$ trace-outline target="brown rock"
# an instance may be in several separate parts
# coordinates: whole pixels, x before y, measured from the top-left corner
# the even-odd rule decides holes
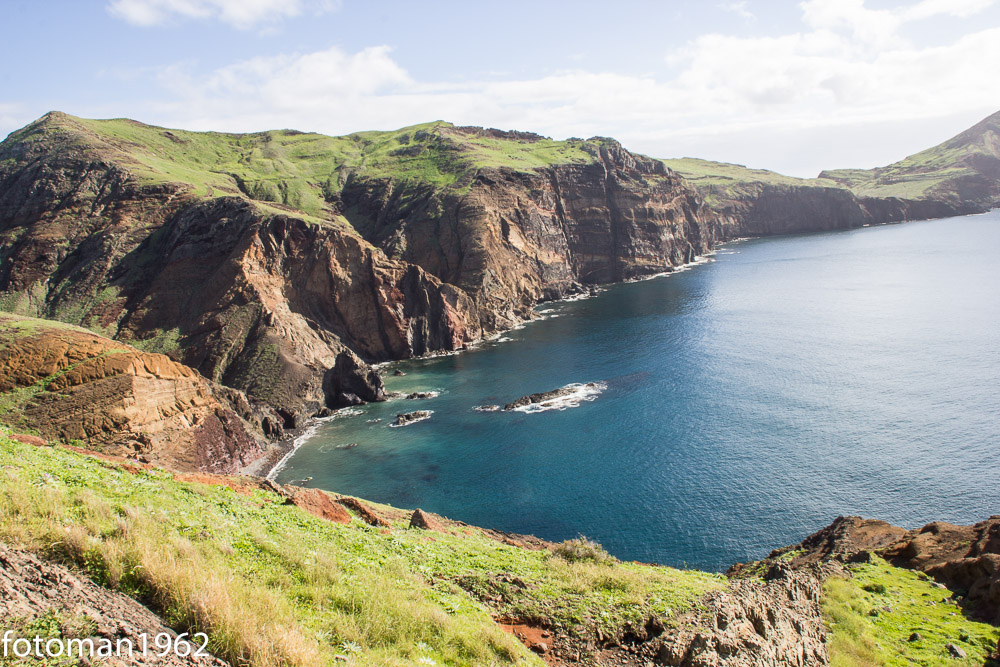
[[[338,496],[336,502],[356,513],[361,519],[370,525],[385,528],[391,527],[391,524],[364,503],[356,498],[345,496]]]
[[[418,528],[426,530],[432,530],[442,532],[445,530],[443,525],[433,515],[424,512],[419,508],[414,510],[409,524],[411,528]]]
[[[36,436],[25,434],[17,434],[13,433],[6,436],[11,439],[25,444],[29,444],[39,446],[45,446],[49,444],[44,438],[40,438]]]
[[[332,522],[346,524],[351,522],[351,516],[343,506],[334,502],[330,495],[319,489],[296,487],[289,487],[291,492],[291,500],[293,504],[314,515]]]
[[[537,653],[543,655],[549,652],[549,647],[547,643],[543,642],[539,642],[534,644],[530,647],[532,651]]]
[[[80,442],[87,448],[122,457],[143,457],[146,461],[175,470],[231,473],[263,456],[265,447],[235,410],[230,399],[234,390],[220,388],[189,368],[165,356],[144,352],[78,328],[0,313],[0,392],[45,385],[45,390],[31,391],[18,411],[9,412],[6,419],[33,425],[47,441]]]
[[[896,542],[882,551],[882,555],[893,564],[926,573],[949,588],[965,596],[962,605],[977,617],[992,623],[1000,623],[1000,516],[994,516],[971,526],[961,526],[943,522],[934,522],[916,530],[907,532]]]
[[[830,560],[858,562],[870,557],[869,552],[889,546],[906,533],[905,529],[900,528],[883,521],[867,519],[855,516],[837,517],[830,525],[810,535],[797,545],[775,550],[769,557],[761,562],[767,567],[772,567],[785,554],[792,552],[803,552],[790,559],[780,560],[780,566],[796,569],[818,564]],[[726,575],[733,577],[740,577],[754,574],[758,568],[758,563],[738,563],[730,568]]]

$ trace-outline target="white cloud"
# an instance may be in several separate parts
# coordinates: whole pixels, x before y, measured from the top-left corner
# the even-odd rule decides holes
[[[310,53],[254,58],[208,72],[177,66],[161,72],[160,80],[173,99],[141,112],[153,122],[197,129],[250,131],[283,126],[335,134],[367,129],[388,129],[433,119],[536,131],[558,137],[613,135],[633,149],[660,156],[703,155],[697,145],[721,147],[713,157],[812,176],[825,164],[823,152],[816,150],[826,136],[846,137],[843,128],[890,127],[893,122],[924,127],[923,121],[1000,107],[1000,71],[982,64],[1000,62],[1000,28],[985,28],[945,44],[929,47],[910,44],[899,36],[900,25],[932,16],[970,13],[986,5],[982,0],[927,0],[896,10],[870,10],[859,0],[810,0],[801,4],[804,29],[779,36],[754,37],[708,34],[696,38],[668,56],[672,72],[635,75],[573,69],[535,78],[500,80],[490,77],[460,84],[413,78],[384,45],[349,54],[336,48]],[[794,137],[810,146],[815,163],[795,154],[794,147],[761,145],[756,137]],[[904,155],[877,153],[877,142],[858,146],[857,166],[874,166]],[[722,137],[734,150],[725,155]]]
[[[722,8],[737,15],[742,18],[749,21],[755,19],[755,15],[749,10],[747,0],[736,0],[734,1],[726,2],[721,5]]]
[[[960,17],[966,17],[981,12],[994,4],[994,0],[924,0],[911,7],[903,9],[903,15],[906,20],[919,20],[941,15]]]
[[[148,26],[162,25],[177,19],[215,19],[241,29],[248,29],[263,23],[301,15],[307,12],[322,13],[339,8],[339,0],[112,0],[106,7],[112,15],[135,25]]]
[[[865,0],[806,0],[800,4],[805,24],[817,30],[831,30],[846,29],[857,39],[867,44],[883,44],[898,40],[897,30],[906,23],[941,16],[966,17],[982,11],[994,4],[994,0],[922,0],[913,4],[892,9],[871,9],[865,6]]]

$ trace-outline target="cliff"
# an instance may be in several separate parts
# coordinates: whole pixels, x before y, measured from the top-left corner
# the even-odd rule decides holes
[[[267,411],[255,410],[239,392],[215,385],[191,369],[160,354],[146,353],[78,328],[46,321],[0,314],[0,421],[14,428],[36,430],[43,438],[73,443],[105,453],[136,458],[178,470],[201,470],[232,473],[263,456],[266,448],[246,420],[267,415]]]
[[[430,123],[390,132],[365,132],[337,138],[286,130],[248,134],[199,133],[164,129],[122,119],[94,121],[52,112],[0,143],[0,310],[75,324],[146,351],[165,354],[211,380],[273,407],[278,416],[256,419],[254,428],[276,438],[322,409],[385,398],[383,386],[370,363],[458,349],[531,317],[533,305],[603,283],[671,270],[733,237],[851,228],[865,225],[976,212],[990,206],[997,183],[995,118],[891,171],[894,188],[870,187],[872,175],[830,173],[819,179],[796,179],[771,172],[692,159],[661,161],[634,154],[609,138],[554,140],[532,134]]]
[[[727,226],[738,230],[741,235],[757,236],[857,228],[861,226],[980,213],[988,209],[988,205],[980,200],[949,197],[910,198],[883,193],[879,196],[864,195],[824,175],[816,179],[800,179],[762,170],[750,169],[737,165],[686,158],[664,162],[679,173],[693,186]]]
[[[211,379],[276,407],[288,429],[319,409],[383,398],[381,383],[365,363],[455,349],[530,317],[533,304],[580,289],[580,283],[607,282],[669,269],[707,251],[728,233],[682,181],[657,161],[631,154],[611,139],[558,142],[525,133],[508,133],[434,123],[389,133],[365,133],[337,138],[286,131],[241,136],[168,130],[125,120],[89,121],[54,112],[9,137],[0,147],[0,303],[6,311],[78,324],[146,350],[165,353]]]
[[[822,171],[816,179],[802,179],[740,165],[688,158],[664,160],[666,165],[684,177],[716,212],[727,226],[738,229],[741,234],[754,236],[853,228],[868,225],[981,213],[1000,205],[1000,115],[999,111],[949,140],[887,166],[869,170],[847,169]]]

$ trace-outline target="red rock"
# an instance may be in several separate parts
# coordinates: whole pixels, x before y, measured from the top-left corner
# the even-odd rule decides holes
[[[351,516],[343,506],[334,502],[330,495],[319,489],[296,487],[289,487],[293,504],[314,515],[332,522],[346,524],[351,521]]]
[[[441,532],[445,531],[444,526],[432,515],[423,511],[418,508],[413,512],[409,526],[428,530],[432,530]]]

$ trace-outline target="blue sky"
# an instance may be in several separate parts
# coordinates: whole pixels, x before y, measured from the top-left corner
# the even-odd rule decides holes
[[[659,157],[698,156],[811,177],[823,168],[883,165],[947,138],[1000,107],[1000,3],[996,0],[858,0],[655,2],[361,2],[354,0],[94,0],[30,2],[3,1],[4,40],[0,47],[0,137],[54,108],[85,117],[128,117],[170,127],[240,131],[287,127],[338,134],[367,129],[390,129],[435,119],[540,132],[553,137],[613,135],[631,149]]]

